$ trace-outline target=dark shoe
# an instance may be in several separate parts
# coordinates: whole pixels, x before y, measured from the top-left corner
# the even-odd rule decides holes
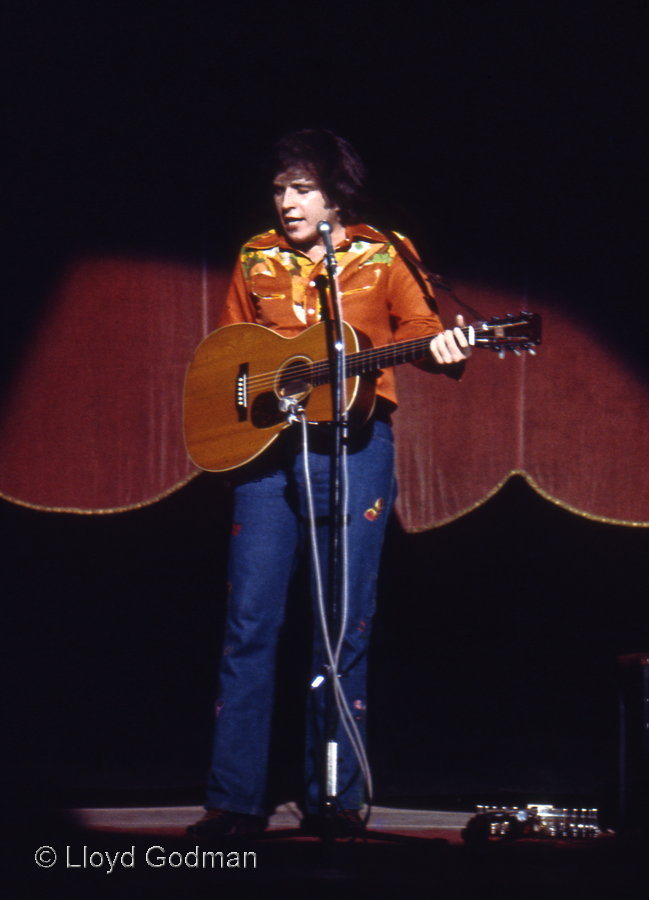
[[[329,838],[363,837],[366,831],[364,822],[359,810],[337,810],[333,813],[310,815],[306,814],[301,821],[301,829],[306,835]]]
[[[260,817],[214,808],[206,809],[203,818],[186,829],[186,836],[200,838],[211,838],[226,835],[260,833],[265,829],[266,820]]]

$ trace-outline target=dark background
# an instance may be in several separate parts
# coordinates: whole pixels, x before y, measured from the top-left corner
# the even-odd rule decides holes
[[[71,257],[91,251],[124,251],[231,265],[240,242],[272,223],[262,161],[272,141],[294,127],[328,126],[355,143],[368,165],[383,222],[409,234],[432,269],[554,298],[591,316],[621,350],[646,366],[644,334],[635,324],[644,311],[645,88],[643,3],[565,4],[540,3],[360,4],[355,11],[289,5],[284,8],[198,3],[54,5],[27,1],[5,4],[7,200],[3,368],[8,373],[40,314],[52,280]],[[536,496],[516,478],[495,497],[462,520],[421,535],[405,535],[394,522],[387,541],[373,655],[370,745],[378,798],[527,795],[541,801],[571,794],[591,803],[614,804],[617,743],[616,654],[647,650],[645,570],[649,531],[582,519]],[[15,784],[43,802],[108,802],[141,796],[200,800],[208,759],[227,535],[227,503],[210,476],[200,476],[178,493],[143,510],[107,516],[63,516],[1,503],[10,734],[6,770]],[[291,795],[297,759],[296,683],[289,670],[303,661],[303,617],[298,604],[286,648],[287,694],[279,712],[278,799]]]

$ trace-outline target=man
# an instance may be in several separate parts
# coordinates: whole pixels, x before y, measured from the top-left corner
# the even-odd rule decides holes
[[[219,325],[247,322],[259,324],[292,338],[325,316],[314,279],[324,271],[325,244],[318,225],[328,223],[336,255],[344,320],[370,338],[374,346],[430,335],[430,358],[419,363],[421,367],[458,376],[471,350],[459,326],[446,332],[425,296],[426,285],[408,257],[414,256],[411,246],[359,222],[358,207],[364,180],[364,167],[350,144],[329,132],[309,130],[290,134],[275,146],[274,197],[280,228],[255,237],[242,248]],[[287,428],[259,462],[241,476],[235,488],[234,521],[229,560],[229,597],[212,760],[204,818],[187,831],[195,837],[262,831],[267,816],[266,789],[277,641],[284,621],[287,591],[300,553],[308,546],[305,490],[305,454],[298,425]],[[338,675],[360,733],[365,729],[367,647],[376,600],[376,582],[386,523],[395,498],[394,455],[390,417],[397,405],[393,369],[379,372],[376,381],[377,402],[370,420],[361,428],[351,429],[346,453],[350,485],[347,529],[349,610]],[[334,442],[330,429],[312,428],[307,453],[313,486],[320,558],[325,581],[329,540],[331,459]],[[338,786],[334,830],[340,834],[355,834],[363,828],[359,813],[365,799],[359,763],[343,727],[338,724]],[[324,686],[311,689],[307,722],[305,822],[314,822],[322,808],[322,751],[326,692]],[[317,621],[314,638],[313,679],[327,668],[322,636]]]

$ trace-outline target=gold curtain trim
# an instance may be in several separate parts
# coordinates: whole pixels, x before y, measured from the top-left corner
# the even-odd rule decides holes
[[[498,493],[511,477],[520,476],[542,497],[555,505],[592,521],[629,527],[644,528],[649,527],[649,521],[633,521],[595,515],[558,499],[546,491],[524,470],[515,469],[509,471],[496,485],[479,500],[450,517],[424,526],[404,527],[407,533],[420,533],[449,524],[478,508]],[[84,515],[100,515],[124,512],[149,506],[169,496],[186,485],[198,475],[202,474],[202,470],[196,470],[181,481],[157,495],[140,502],[118,507],[98,509],[88,509],[69,507],[51,507],[32,503],[12,497],[0,491],[0,498],[20,506],[40,511]]]
[[[455,521],[481,506],[495,495],[506,483],[512,476],[520,476],[542,497],[555,505],[592,521],[629,527],[644,528],[649,527],[649,521],[632,521],[595,515],[558,499],[546,491],[524,470],[515,469],[509,471],[494,488],[473,504],[465,508],[452,516],[437,522],[424,526],[407,527],[403,529],[408,533],[419,533],[437,528]]]
[[[17,505],[40,511],[59,513],[67,513],[83,515],[98,515],[118,513],[143,508],[151,505],[167,497],[187,484],[203,471],[198,469],[181,481],[157,495],[148,499],[136,503],[118,507],[98,509],[88,509],[68,507],[52,507],[32,503],[9,496],[0,491],[0,497]]]

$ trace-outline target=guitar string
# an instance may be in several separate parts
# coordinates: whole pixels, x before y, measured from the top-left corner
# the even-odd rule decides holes
[[[347,370],[350,375],[356,374],[351,367],[356,365],[360,366],[359,372],[364,372],[362,366],[375,363],[380,359],[384,365],[395,364],[399,361],[409,361],[405,359],[400,360],[401,355],[425,351],[434,335],[430,335],[408,341],[395,343],[376,348],[369,348],[347,355]],[[291,377],[297,377],[301,375],[325,375],[329,366],[328,360],[319,360],[314,362],[306,362],[301,366],[297,366],[291,370]],[[273,388],[280,370],[272,372],[260,373],[248,379],[248,388],[256,391],[262,390],[266,387]],[[468,336],[470,329],[475,326],[466,326],[461,329],[464,335]]]
[[[404,356],[426,350],[432,335],[428,335],[411,341],[401,342],[377,348],[369,348],[347,355],[347,378],[365,372],[367,367],[372,370],[377,368],[376,363],[380,360],[382,365],[392,365],[402,362],[410,361]],[[329,360],[318,360],[313,362],[307,361],[290,369],[291,380],[296,380],[304,377],[314,381],[319,378],[323,378],[322,384],[328,381]],[[278,376],[282,374],[282,368],[275,371],[262,373],[248,377],[247,383],[248,389],[259,393],[265,389],[271,390],[275,387]],[[521,324],[519,322],[503,322],[489,328],[490,334],[493,327],[506,328]],[[473,326],[466,326],[461,329],[463,334],[467,336]],[[523,335],[523,341],[529,340],[529,336]]]
[[[400,361],[409,361],[405,359],[401,360],[399,358],[426,350],[430,342],[432,335],[426,337],[377,348],[372,348],[347,355],[347,369],[348,377],[364,371],[364,367],[375,369],[375,364],[379,359],[384,364],[392,365]],[[307,361],[290,369],[291,379],[295,379],[306,374],[315,380],[318,376],[328,376],[329,360],[318,360],[313,362]],[[257,391],[263,390],[265,386],[271,388],[275,385],[277,377],[282,370],[262,373],[249,377],[248,382],[248,388]]]

